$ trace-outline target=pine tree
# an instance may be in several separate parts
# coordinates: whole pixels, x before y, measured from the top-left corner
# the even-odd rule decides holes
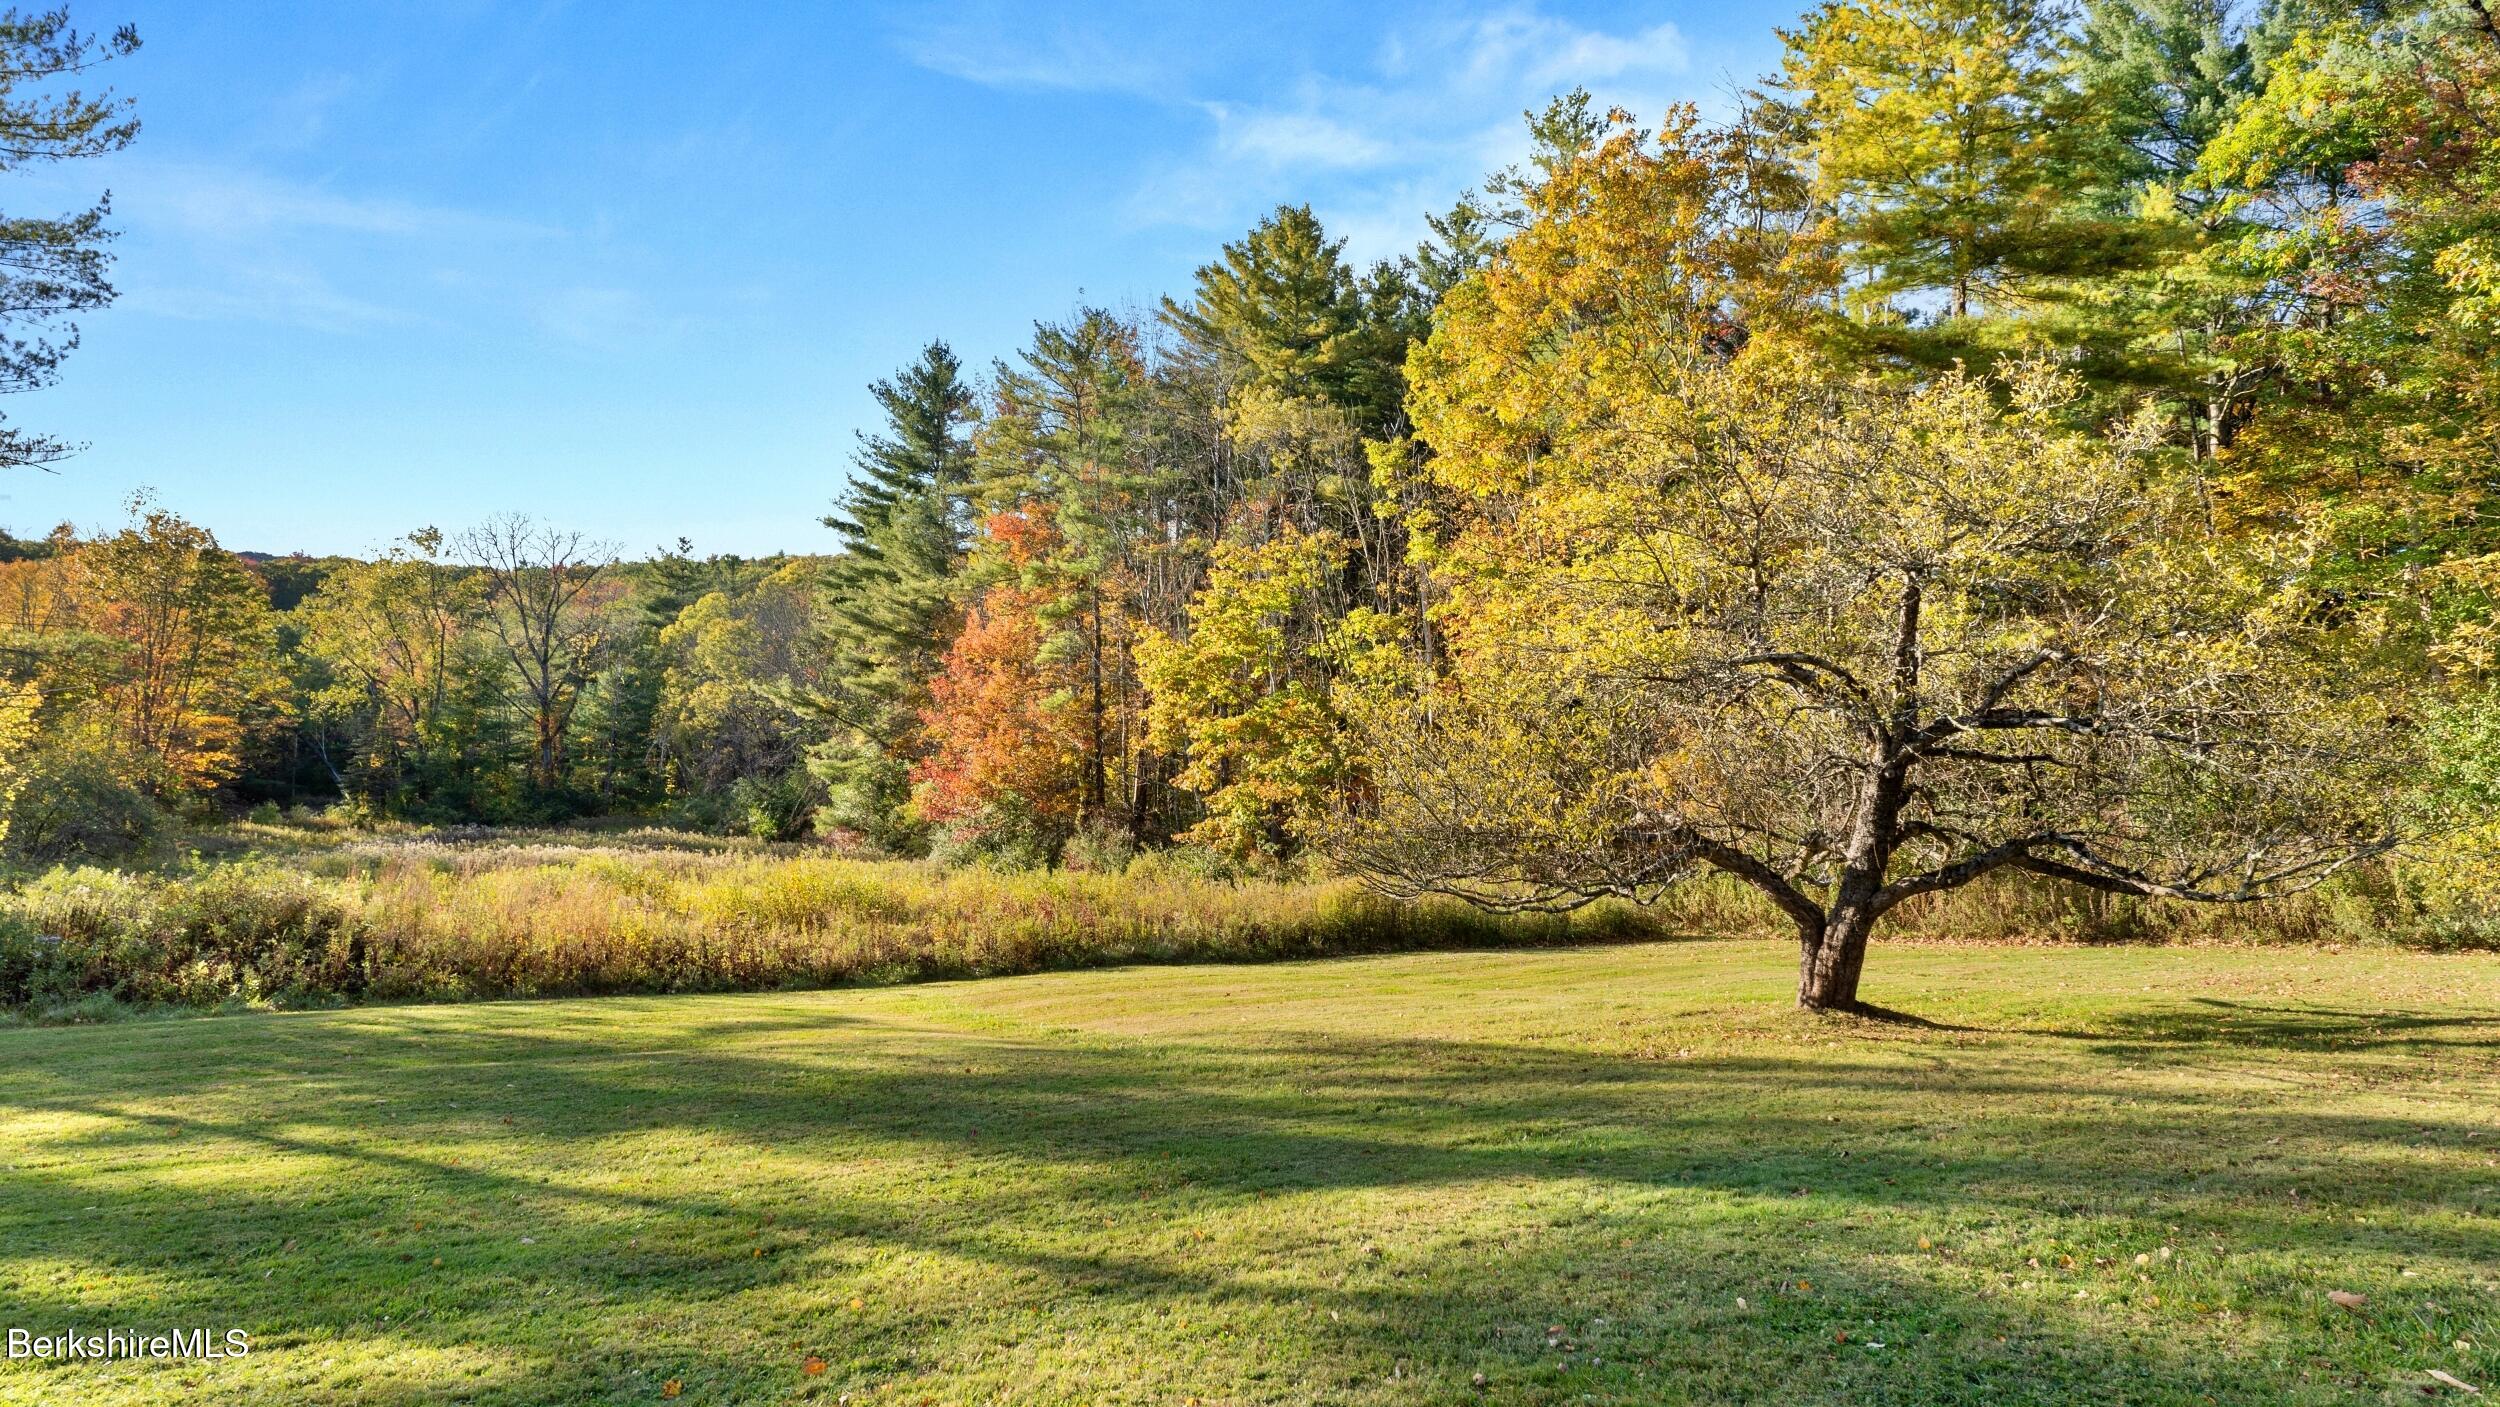
[[[2088,0],[2075,53],[2075,75],[2128,155],[2126,175],[2139,182],[2160,183],[2191,211],[2209,203],[2211,191],[2190,180],[2203,150],[2257,85],[2248,37],[2234,25],[2228,0]]]
[[[2069,80],[2069,39],[2061,12],[2037,0],[1832,0],[1788,32],[1781,74],[1772,84],[1778,121],[1794,133],[1823,203],[1847,273],[1846,301],[1877,349],[1933,362],[1966,353],[1970,318],[2029,310],[2061,298],[2069,280],[2122,267],[2134,257],[2128,223],[2108,216],[2108,129],[2091,110],[2092,96]],[[1909,331],[1922,321],[1939,336]]]
[[[2269,317],[2264,277],[2240,251],[2251,231],[2240,195],[2203,176],[2204,154],[2263,83],[2262,55],[2289,22],[2285,6],[2269,5],[2243,26],[2225,0],[2089,0],[2074,52],[2074,73],[2108,135],[2109,194],[2161,255],[2088,288],[2072,309],[2066,341],[2090,348],[2089,369],[2098,383],[2166,405],[2199,456],[2209,458],[2228,447],[2251,410],[2254,393],[2274,375],[2270,357],[2254,354],[2253,335]]]
[[[1485,265],[1500,245],[1500,226],[1473,192],[1463,195],[1446,214],[1427,214],[1425,218],[1432,237],[1420,242],[1414,255],[1407,261],[1410,277],[1430,304],[1437,305],[1448,292]]]
[[[1139,831],[1150,796],[1139,763],[1136,718],[1140,705],[1129,651],[1136,623],[1129,599],[1135,565],[1148,533],[1146,505],[1158,496],[1159,476],[1133,459],[1129,438],[1147,378],[1139,330],[1102,308],[1086,308],[1064,324],[1040,324],[1019,366],[997,367],[997,410],[980,446],[984,489],[992,505],[1046,521],[1048,545],[1012,570],[1034,592],[1034,609],[1052,630],[1043,647],[1054,658],[1073,662],[1082,822]],[[994,552],[988,569],[1003,570]]]
[[[1238,241],[1225,245],[1218,260],[1199,269],[1190,301],[1163,300],[1161,317],[1193,354],[1215,360],[1233,385],[1256,386],[1285,396],[1321,399],[1355,412],[1368,424],[1385,424],[1397,415],[1404,388],[1399,372],[1407,342],[1421,333],[1425,299],[1407,271],[1385,261],[1363,276],[1343,260],[1344,240],[1331,240],[1309,206],[1281,206]]]
[[[826,525],[840,536],[843,553],[825,569],[820,595],[823,619],[818,643],[827,657],[826,684],[805,701],[831,728],[831,737],[810,752],[809,765],[829,794],[819,825],[857,832],[883,848],[913,854],[925,846],[923,829],[906,814],[918,706],[947,645],[955,613],[954,578],[962,564],[967,533],[962,499],[971,482],[969,428],[976,406],[957,357],[943,341],[932,341],[916,361],[869,388],[888,421],[882,433],[862,434],[852,481]]]
[[[105,39],[71,29],[65,9],[0,15],[0,170],[108,154],[130,145],[140,127],[127,102],[106,91],[33,92],[48,82],[74,77],[140,47],[136,29],[125,25]],[[79,335],[68,317],[108,305],[116,295],[109,279],[109,193],[88,209],[53,218],[0,215],[0,393],[33,390],[50,384]],[[0,466],[46,465],[68,456],[75,447],[51,437],[0,424]]]

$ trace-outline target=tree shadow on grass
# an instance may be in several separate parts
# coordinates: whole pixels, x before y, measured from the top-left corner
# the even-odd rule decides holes
[[[1834,1053],[1769,1045],[1687,1060],[1645,1060],[1515,1043],[1290,1035],[1243,1041],[1044,1039],[856,1017],[819,1021],[759,998],[686,1034],[548,1013],[357,1013],[163,1039],[156,1060],[72,1057],[0,1075],[10,1110],[72,1120],[0,1177],[0,1236],[14,1323],[79,1321],[97,1292],[29,1269],[64,1262],[143,1289],[114,1312],[231,1316],[304,1350],[361,1335],[417,1353],[487,1350],[504,1366],[456,1394],[477,1403],[641,1399],[675,1376],[694,1400],[766,1400],[807,1388],[796,1344],[833,1358],[826,1389],[918,1384],[950,1401],[987,1391],[1075,1401],[1104,1372],[1209,1400],[1955,1402],[2335,1400],[2388,1374],[2411,1340],[2330,1309],[2293,1325],[2318,1361],[2184,1305],[2067,1310],[2064,1287],[2134,1296],[2128,1274],[2055,1270],[2059,1254],[2212,1240],[2272,1266],[2238,1293],[2252,1296],[2302,1261],[2427,1264],[2442,1298],[2472,1301],[2436,1267],[2475,1259],[2471,1219],[2421,1217],[2490,1175],[2413,1153],[2425,1133],[2461,1140],[2469,1121],[2386,1114],[2329,1099],[2129,1083],[2098,1047],[1887,1045]],[[384,1358],[355,1400],[440,1400],[438,1387],[397,1385]],[[1952,1259],[1912,1249],[1917,1228],[1970,1246]],[[232,1374],[232,1400],[268,1400],[269,1379]],[[2018,1277],[2058,1279],[2056,1296],[2012,1288]],[[256,1175],[202,1181],[219,1158]],[[1219,1342],[1174,1326],[1222,1324]]]
[[[1863,1002],[1852,1011],[1840,1014],[1843,1018],[1852,1017],[1881,1025],[1940,1032],[1971,1033],[1982,1032],[1985,1028],[1964,1024],[1945,1022],[1906,1011]]]
[[[2490,1015],[2263,1004],[2200,996],[2182,1005],[2168,1004],[2116,1011],[2090,1030],[2024,1029],[2025,1034],[2149,1049],[2211,1050],[2252,1049],[2292,1052],[2344,1053],[2425,1047],[2500,1054],[2500,1012]]]

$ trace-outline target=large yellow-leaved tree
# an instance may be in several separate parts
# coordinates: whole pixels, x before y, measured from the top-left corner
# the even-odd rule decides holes
[[[1949,374],[1912,387],[1834,382],[1782,338],[1755,335],[1710,162],[1680,159],[1673,132],[1643,163],[1618,149],[1605,198],[1558,201],[1451,301],[1408,373],[1439,506],[1428,536],[1449,663],[1398,687],[1346,693],[1373,787],[1368,803],[1339,813],[1323,838],[1336,859],[1393,893],[1445,892],[1498,908],[1567,907],[1606,895],[1645,900],[1695,870],[1716,869],[1756,887],[1796,926],[1802,1006],[1855,1010],[1868,940],[1900,903],[2008,869],[2124,894],[2224,902],[2281,894],[2387,848],[2411,730],[2374,640],[2303,586],[2303,542],[2214,533],[2194,491],[2164,473],[2147,424],[2089,436],[2065,427],[2073,380],[2036,365],[1994,381]]]

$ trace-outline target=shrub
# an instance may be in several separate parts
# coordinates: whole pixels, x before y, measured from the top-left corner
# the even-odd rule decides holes
[[[1108,875],[1125,873],[1140,853],[1135,840],[1123,830],[1094,824],[1080,829],[1066,841],[1059,857],[1061,865],[1069,870]]]
[[[0,916],[0,999],[17,1006],[57,996],[64,988],[59,936],[43,932],[30,918],[14,913]]]
[[[740,777],[728,789],[728,801],[736,832],[757,840],[782,842],[798,840],[809,834],[817,800],[811,781],[804,772],[766,778]]]
[[[20,764],[24,783],[10,809],[4,852],[9,861],[26,866],[53,865],[71,861],[128,859],[154,847],[166,833],[167,816],[124,777],[107,754],[74,745],[54,744],[40,747]]]
[[[211,867],[194,878],[175,880],[84,867],[50,871],[10,897],[0,917],[0,997],[13,1004],[67,1000],[98,992],[126,1001],[192,1004],[361,992],[363,949],[354,906],[314,877],[260,861]]]
[[[1054,822],[1011,807],[987,807],[974,816],[935,829],[930,838],[929,859],[946,868],[977,866],[1006,870],[1042,870],[1057,866],[1067,841],[1065,830]]]
[[[363,947],[353,904],[307,875],[263,861],[216,866],[189,883],[168,887],[167,928],[174,937],[173,959],[217,997],[304,996],[317,993],[357,995],[363,984]]]

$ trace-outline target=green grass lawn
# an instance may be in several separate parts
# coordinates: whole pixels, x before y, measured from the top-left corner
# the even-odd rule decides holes
[[[211,1364],[0,1364],[0,1401],[57,1403],[724,1403],[2282,1403],[2421,1400],[2434,1368],[2500,1396],[2500,958],[2223,949],[1877,948],[1866,991],[1933,1027],[1793,1016],[1791,954],[1775,944],[1689,943],[1526,953],[1429,954],[1249,967],[1161,967],[800,995],[640,998],[237,1016],[0,1033],[0,1327],[245,1327],[251,1355]]]

